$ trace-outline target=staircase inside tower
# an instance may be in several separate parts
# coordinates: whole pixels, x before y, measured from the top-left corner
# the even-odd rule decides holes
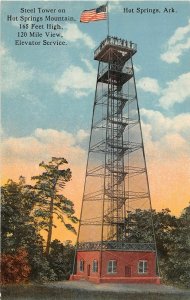
[[[145,158],[136,88],[132,57],[137,52],[135,43],[111,37],[107,37],[101,44],[95,52],[94,58],[99,61],[91,131],[88,155],[84,193],[78,239],[78,248],[85,249],[141,249],[155,249],[152,223],[151,206]]]

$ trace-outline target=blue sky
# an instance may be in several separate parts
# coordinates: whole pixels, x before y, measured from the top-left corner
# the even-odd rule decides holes
[[[52,156],[64,156],[69,160],[73,173],[73,180],[69,188],[68,195],[75,200],[79,210],[81,198],[92,113],[97,67],[97,62],[93,60],[93,52],[107,34],[107,22],[103,21],[85,24],[79,22],[80,14],[84,9],[91,9],[105,2],[81,1],[27,1],[23,2],[13,1],[4,1],[1,6],[2,22],[1,50],[2,60],[2,128],[3,140],[2,144],[4,179],[11,178],[15,179],[22,174],[28,178],[38,172],[38,163],[42,160],[47,160]],[[153,207],[160,208],[170,207],[176,214],[189,203],[188,191],[190,172],[189,166],[190,148],[189,142],[190,122],[190,85],[189,60],[190,38],[190,1],[110,1],[110,34],[135,42],[138,46],[138,51],[134,58],[134,63],[145,145],[153,202]],[[66,8],[65,16],[74,16],[75,22],[61,22],[63,39],[67,42],[67,46],[15,46],[14,42],[18,30],[19,22],[7,22],[7,14],[18,15],[21,7],[29,9],[34,7],[51,8]],[[148,9],[159,8],[161,13],[155,14],[123,13],[123,7]],[[163,13],[164,8],[174,8],[175,13]],[[73,186],[78,193],[76,198],[72,190]],[[158,205],[158,193],[160,198]]]

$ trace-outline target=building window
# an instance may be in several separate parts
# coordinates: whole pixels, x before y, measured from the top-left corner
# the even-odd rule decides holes
[[[93,264],[92,271],[94,272],[98,272],[98,261],[97,260],[93,260]]]
[[[117,271],[117,261],[115,260],[109,260],[108,262],[107,269],[107,273],[116,273]]]
[[[143,260],[141,260],[140,262],[139,260],[138,267],[138,273],[142,273],[141,274],[147,273],[147,261]]]
[[[84,272],[84,260],[81,259],[79,262],[79,270],[80,272]]]

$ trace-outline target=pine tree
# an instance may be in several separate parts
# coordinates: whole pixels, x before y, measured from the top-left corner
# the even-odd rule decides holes
[[[52,237],[52,231],[53,227],[56,227],[54,223],[54,216],[57,216],[68,230],[73,231],[71,232],[76,233],[75,229],[71,223],[77,223],[78,219],[74,215],[74,206],[73,202],[66,198],[61,193],[65,186],[66,182],[70,181],[72,176],[70,168],[63,169],[64,165],[68,163],[65,158],[60,158],[52,157],[52,160],[48,163],[40,162],[39,166],[43,168],[44,172],[40,175],[31,177],[36,181],[34,188],[37,194],[37,198],[36,207],[34,211],[34,215],[38,223],[39,229],[43,229],[47,231],[48,235],[47,234],[46,250],[45,252],[48,256]],[[69,219],[70,223],[67,223]]]

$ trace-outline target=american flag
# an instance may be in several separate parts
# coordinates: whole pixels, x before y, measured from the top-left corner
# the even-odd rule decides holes
[[[80,18],[80,22],[86,23],[91,22],[102,20],[108,19],[107,18],[107,5],[103,5],[95,9],[88,10],[84,10],[81,14]]]

